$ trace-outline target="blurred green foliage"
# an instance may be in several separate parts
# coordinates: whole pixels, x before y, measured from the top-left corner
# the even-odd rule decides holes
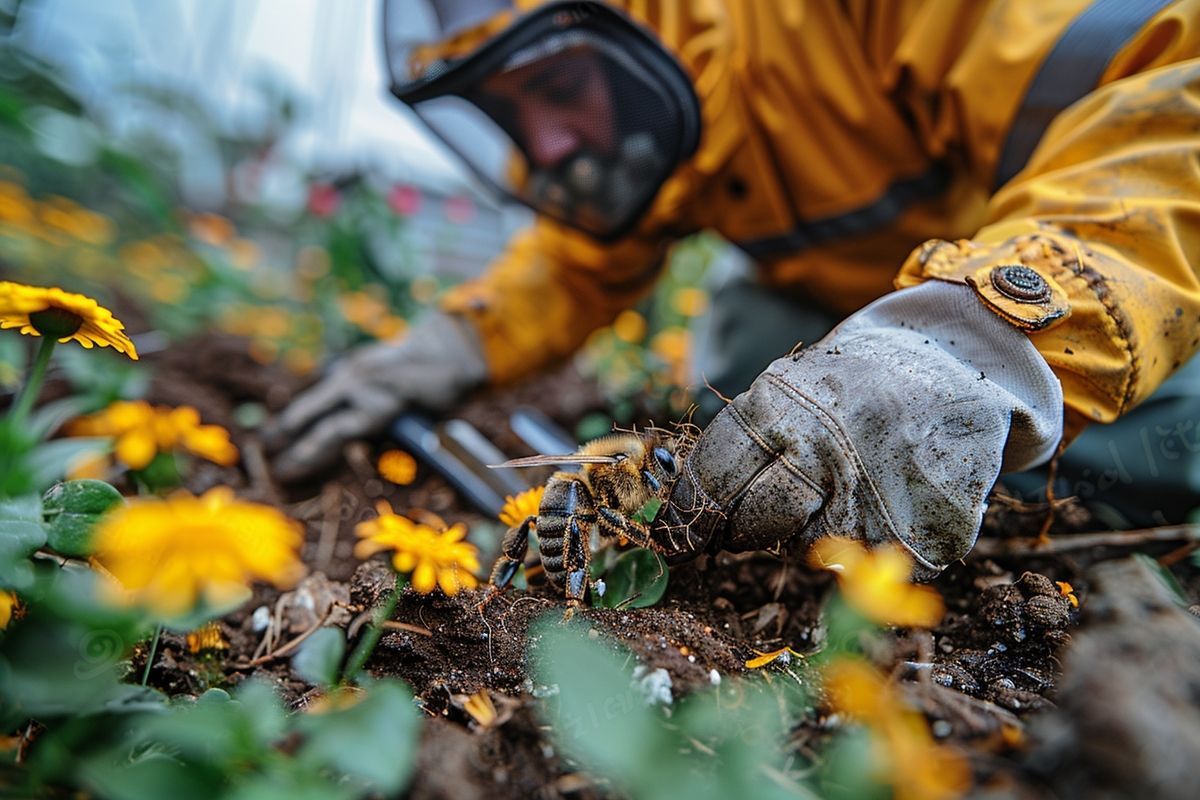
[[[576,433],[582,441],[611,431],[612,421],[626,425],[637,417],[666,415],[669,419],[682,419],[691,404],[693,386],[694,324],[708,310],[710,298],[705,286],[711,269],[726,243],[714,234],[699,234],[677,243],[673,248],[653,293],[633,310],[624,312],[609,326],[594,333],[586,344],[580,359],[585,373],[596,377],[610,406],[611,419],[585,419]]]
[[[805,712],[804,693],[780,683],[774,687],[758,681],[743,681],[724,690],[701,691],[681,700],[668,717],[660,707],[648,703],[627,667],[631,659],[603,642],[590,640],[582,625],[564,625],[547,617],[530,638],[537,644],[530,656],[536,681],[559,689],[543,703],[545,719],[564,754],[595,775],[603,777],[617,793],[634,798],[687,797],[698,800],[736,797],[791,798],[814,796],[807,789],[786,777],[784,748],[793,714]]]

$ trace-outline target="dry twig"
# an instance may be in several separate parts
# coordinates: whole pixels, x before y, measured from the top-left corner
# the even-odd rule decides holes
[[[1124,531],[1111,531],[1040,537],[1028,537],[1008,539],[979,539],[972,553],[984,557],[1058,554],[1088,549],[1094,547],[1134,547],[1155,542],[1200,541],[1200,525],[1179,525]]]

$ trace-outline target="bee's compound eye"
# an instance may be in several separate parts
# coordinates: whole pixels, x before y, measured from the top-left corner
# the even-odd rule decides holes
[[[656,447],[653,451],[654,457],[668,475],[673,476],[676,474],[677,468],[674,456],[667,450],[661,447]]]

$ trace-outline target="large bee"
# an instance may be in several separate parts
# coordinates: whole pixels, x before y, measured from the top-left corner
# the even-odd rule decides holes
[[[499,590],[508,585],[527,554],[531,527],[536,530],[544,572],[552,585],[563,591],[572,607],[584,601],[589,584],[590,542],[593,529],[603,538],[624,538],[640,546],[654,548],[647,525],[632,518],[653,499],[664,500],[678,472],[676,457],[681,439],[667,435],[665,431],[653,429],[643,433],[618,432],[589,442],[574,453],[562,455],[541,455],[510,460],[499,467],[526,467],[568,464],[581,464],[579,472],[558,471],[549,479],[537,513],[506,532],[498,559],[491,573],[490,583]]]

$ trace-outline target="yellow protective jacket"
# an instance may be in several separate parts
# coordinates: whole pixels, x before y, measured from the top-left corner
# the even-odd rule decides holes
[[[622,7],[656,33],[693,76],[705,126],[698,151],[665,185],[635,233],[607,246],[543,218],[517,237],[481,279],[456,288],[444,306],[473,320],[481,332],[493,380],[505,382],[570,354],[585,337],[648,292],[673,239],[712,228],[753,256],[767,282],[792,285],[847,314],[889,290],[933,279],[970,284],[988,307],[1027,333],[1063,384],[1068,436],[1090,421],[1111,421],[1143,399],[1200,346],[1200,0],[840,0],[627,0]],[[991,278],[999,267],[1020,263],[1040,273],[1050,296],[1013,296]]]

